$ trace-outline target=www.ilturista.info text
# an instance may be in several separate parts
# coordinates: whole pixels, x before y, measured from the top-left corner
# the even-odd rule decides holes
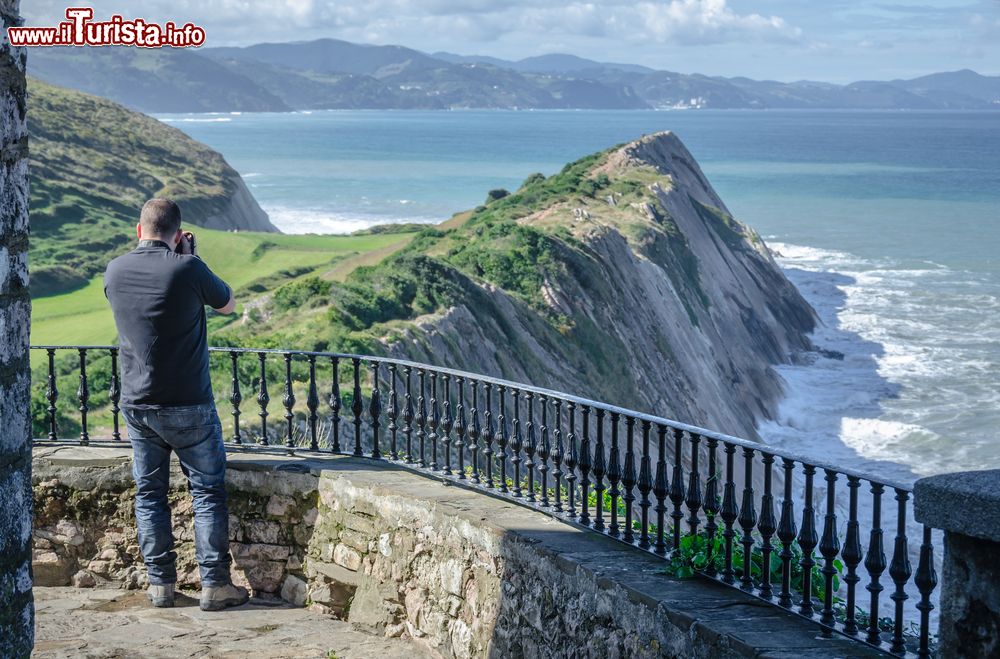
[[[173,47],[197,47],[203,45],[206,38],[205,29],[190,22],[180,26],[171,21],[162,25],[139,18],[127,20],[120,15],[114,15],[107,21],[93,21],[94,11],[88,7],[74,7],[65,9],[66,20],[53,27],[18,26],[8,28],[8,38],[12,46],[134,46],[148,48]]]

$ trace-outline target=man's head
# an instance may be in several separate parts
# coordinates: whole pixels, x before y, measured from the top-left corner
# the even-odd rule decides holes
[[[137,226],[137,234],[140,239],[162,240],[174,249],[180,240],[181,213],[178,205],[169,199],[159,198],[153,198],[145,203],[140,214],[140,220]]]

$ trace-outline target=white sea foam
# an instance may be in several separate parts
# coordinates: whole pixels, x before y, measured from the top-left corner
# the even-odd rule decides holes
[[[278,206],[263,206],[273,224],[285,233],[298,234],[312,233],[325,234],[347,234],[373,226],[385,224],[410,223],[438,223],[440,218],[410,217],[401,217],[378,215],[366,215],[360,214],[344,215],[319,209],[307,209]]]
[[[786,382],[786,395],[774,420],[761,424],[759,431],[768,442],[803,454],[824,455],[828,461],[906,481],[921,475],[952,470],[1000,466],[1000,458],[982,429],[996,423],[1000,389],[995,373],[1000,366],[1000,324],[995,311],[1000,307],[1000,285],[985,275],[955,271],[930,261],[907,269],[891,259],[865,259],[846,252],[773,242],[772,248],[780,265],[817,312],[821,322],[812,339],[818,347],[843,354],[843,359],[821,357],[808,365],[783,366],[777,369]]]
[[[167,123],[211,123],[232,122],[232,117],[215,117],[205,118],[183,117],[160,117],[160,120]]]

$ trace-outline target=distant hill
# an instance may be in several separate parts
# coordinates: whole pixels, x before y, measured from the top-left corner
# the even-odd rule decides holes
[[[292,108],[280,98],[254,81],[191,51],[180,49],[147,49],[123,47],[104,47],[100,48],[33,48],[29,69],[32,75],[49,83],[108,98],[130,108],[146,112],[288,111]]]
[[[430,55],[404,46],[359,44],[333,39],[321,39],[307,42],[265,43],[244,47],[204,48],[196,50],[101,48],[81,49],[39,48],[30,61],[33,74],[49,82],[108,97],[127,106],[149,112],[282,111],[293,109],[444,109],[467,108],[574,109],[714,108],[720,109],[1000,109],[1000,77],[983,76],[968,70],[934,74],[910,80],[861,81],[845,85],[806,81],[788,83],[662,71],[634,64],[600,62],[568,54],[550,54],[513,61],[493,57],[439,52]]]
[[[455,63],[482,63],[523,72],[566,74],[577,74],[605,69],[625,71],[635,73],[652,73],[655,69],[635,64],[605,63],[568,54],[550,54],[526,58],[516,61],[506,60],[485,56],[466,56],[443,52],[435,52],[432,57]]]
[[[31,108],[30,135],[30,191],[32,291],[35,296],[67,290],[84,284],[135,239],[132,231],[142,204],[152,196],[168,196],[180,203],[186,223],[213,228],[276,231],[250,194],[237,172],[216,152],[179,131],[152,118],[97,97],[56,87],[31,79],[27,96]]]

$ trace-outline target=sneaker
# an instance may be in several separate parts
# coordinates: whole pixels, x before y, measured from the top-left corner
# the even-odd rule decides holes
[[[154,607],[161,608],[169,608],[174,606],[174,584],[166,584],[162,585],[150,585],[147,594]]]
[[[229,584],[228,585],[217,587],[203,587],[200,599],[200,608],[204,611],[216,611],[231,607],[239,606],[246,603],[249,599],[249,594],[247,589]]]

